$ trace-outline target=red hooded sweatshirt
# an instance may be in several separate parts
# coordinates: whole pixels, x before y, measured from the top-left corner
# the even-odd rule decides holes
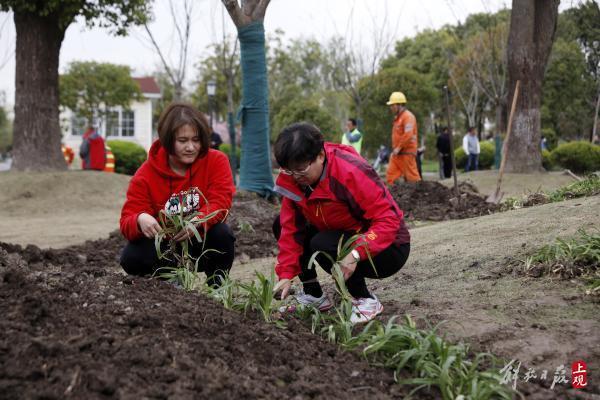
[[[274,190],[283,196],[280,218],[282,229],[279,241],[279,253],[275,270],[280,279],[290,279],[302,272],[299,259],[303,252],[304,237],[307,223],[322,231],[342,230],[363,233],[365,237],[359,242],[364,242],[365,246],[357,247],[361,260],[367,259],[367,248],[372,258],[391,245],[410,243],[410,236],[401,211],[386,186],[372,167],[350,146],[325,143],[326,166],[319,181],[308,199],[291,175],[279,174]]]
[[[138,229],[137,219],[140,214],[145,212],[157,218],[160,210],[165,209],[170,198],[195,187],[205,196],[208,202],[200,197],[199,211],[203,214],[207,214],[217,210],[225,210],[207,222],[207,230],[216,223],[224,221],[232,204],[232,200],[235,189],[229,162],[227,156],[219,151],[210,149],[206,155],[197,159],[187,171],[185,176],[181,176],[172,171],[168,163],[168,153],[157,139],[151,147],[148,158],[137,171],[130,182],[125,203],[122,209],[120,221],[120,230],[127,240],[131,241],[141,238],[144,234]]]

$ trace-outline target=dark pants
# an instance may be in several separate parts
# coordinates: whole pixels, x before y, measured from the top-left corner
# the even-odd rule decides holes
[[[468,155],[467,164],[465,170],[465,172],[474,171],[478,170],[478,154],[470,154]]]
[[[359,262],[354,273],[346,282],[347,287],[351,295],[356,298],[372,297],[367,289],[365,278],[376,279],[381,279],[389,277],[399,271],[407,261],[410,251],[410,244],[403,244],[399,246],[391,245],[373,258],[373,265],[367,260]],[[303,254],[299,257],[302,270],[299,276],[304,285],[305,292],[314,296],[318,297],[323,293],[316,279],[317,273],[315,268],[308,269],[308,264],[312,254],[317,251],[322,251],[337,259],[337,248],[341,236],[345,240],[355,234],[351,232],[335,231],[318,231],[315,227],[308,225],[306,231]],[[318,263],[327,273],[331,274],[332,263],[325,257],[321,255],[317,257]],[[278,240],[281,232],[280,216],[276,216],[273,226],[273,233]]]
[[[231,229],[226,223],[219,223],[210,228],[205,237],[204,251],[211,249],[219,251],[209,251],[202,255],[202,244],[193,239],[189,251],[194,258],[201,257],[198,264],[198,270],[205,272],[208,278],[206,282],[210,285],[218,284],[219,280],[217,276],[221,277],[231,269],[234,257],[234,247],[235,238]],[[121,254],[120,264],[127,273],[133,275],[146,275],[154,273],[157,268],[167,266],[174,266],[174,262],[170,262],[167,260],[159,260],[156,250],[154,240],[144,237],[135,241],[128,242]]]
[[[450,178],[452,175],[452,166],[451,155],[449,154],[442,154],[441,157],[442,161],[443,173],[444,178]]]

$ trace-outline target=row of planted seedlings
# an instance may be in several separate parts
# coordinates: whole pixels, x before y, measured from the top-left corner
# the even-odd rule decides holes
[[[503,211],[507,211],[531,206],[568,200],[576,198],[594,196],[600,194],[600,175],[596,174],[591,174],[578,181],[552,191],[540,191],[520,197],[509,197],[502,202],[501,207]]]
[[[600,300],[600,229],[596,229],[589,232],[584,229],[579,229],[573,238],[556,238],[554,242],[543,246],[524,259],[523,266],[525,274],[534,277],[539,277],[543,275],[557,276],[563,279],[571,279],[578,278],[583,281],[585,288],[585,294],[595,300]]]
[[[410,396],[422,390],[438,390],[444,399],[511,399],[515,393],[504,382],[499,370],[500,360],[488,353],[472,353],[464,343],[452,344],[438,334],[438,326],[427,329],[420,329],[408,314],[401,320],[395,316],[384,322],[376,319],[361,327],[351,324],[352,298],[346,287],[340,263],[343,258],[356,247],[356,236],[338,244],[338,259],[334,260],[327,254],[333,264],[332,271],[336,291],[340,299],[339,305],[324,313],[315,308],[296,308],[294,315],[306,322],[313,333],[321,336],[347,350],[360,351],[367,361],[372,365],[391,369],[398,384],[411,386]],[[169,216],[163,213],[159,219],[163,229],[155,241],[158,256],[176,262],[175,267],[164,267],[157,270],[156,276],[189,291],[198,291],[221,303],[225,308],[246,313],[250,311],[258,313],[265,321],[284,328],[285,321],[280,310],[285,309],[287,300],[281,301],[274,297],[275,280],[274,269],[268,277],[256,271],[257,279],[249,283],[238,282],[225,276],[218,287],[211,287],[203,283],[198,273],[198,260],[189,254],[190,241],[184,241],[178,245],[168,239],[183,228],[193,232],[195,239],[203,243],[196,226],[204,224],[219,212],[200,217],[196,212],[187,216],[181,213]],[[311,266],[318,265],[315,253],[310,260]],[[205,249],[202,254],[215,250]],[[166,246],[160,247],[166,239]],[[412,378],[402,378],[408,375]]]

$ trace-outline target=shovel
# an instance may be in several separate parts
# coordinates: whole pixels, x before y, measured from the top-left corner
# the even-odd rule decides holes
[[[506,162],[509,138],[510,138],[513,119],[519,92],[520,82],[521,81],[517,81],[516,84],[508,123],[507,132],[505,140],[503,144],[501,162],[497,184],[495,192],[491,194],[487,197],[486,202],[496,204],[500,202],[504,194],[503,192],[500,192],[503,175]]]

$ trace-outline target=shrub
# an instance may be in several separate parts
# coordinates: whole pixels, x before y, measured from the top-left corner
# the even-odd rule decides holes
[[[554,164],[551,157],[551,152],[547,150],[542,150],[542,166],[548,171],[553,169],[554,165]]]
[[[576,141],[559,145],[551,154],[551,162],[563,168],[569,169],[576,173],[585,173],[600,170],[600,146],[594,145],[588,142],[582,141]]]
[[[494,155],[495,147],[493,143],[488,141],[480,141],[479,169],[489,169],[493,166],[494,162]],[[455,157],[457,168],[465,168],[467,160],[466,154],[461,146],[455,150]]]
[[[132,142],[119,140],[113,140],[106,142],[113,152],[115,159],[115,172],[130,175],[134,175],[137,170],[147,158],[146,152],[142,146]]]
[[[550,151],[556,148],[556,147],[558,143],[558,136],[555,131],[551,128],[543,128],[541,131],[542,136],[546,138],[546,142],[547,146]]]
[[[226,154],[229,158],[231,151],[231,145],[228,143],[224,143],[220,145],[219,150]],[[236,156],[237,164],[238,168],[239,168],[241,157],[241,146],[237,145],[235,151],[236,149]]]

